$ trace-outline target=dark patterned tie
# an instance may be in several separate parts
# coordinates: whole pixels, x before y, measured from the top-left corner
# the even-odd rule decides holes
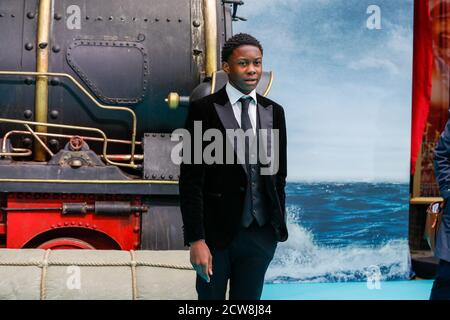
[[[246,97],[241,97],[239,100],[241,103],[242,108],[241,113],[241,128],[245,133],[247,130],[251,130],[251,134],[250,139],[245,139],[245,164],[249,165],[249,161],[250,145],[252,144],[253,140],[253,132],[248,110],[249,108],[250,103],[252,99],[252,98],[248,96]]]

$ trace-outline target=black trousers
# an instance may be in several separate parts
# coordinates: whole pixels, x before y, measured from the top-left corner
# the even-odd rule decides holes
[[[229,300],[259,300],[261,296],[264,283],[264,277],[268,267],[274,255],[277,246],[277,242],[273,228],[270,224],[260,227],[254,222],[247,228],[242,228],[232,242],[227,248],[220,250],[210,248],[213,259],[213,274],[210,278],[209,284],[202,278],[197,275],[196,284],[196,288],[199,300],[225,300],[228,281],[230,281],[229,296]]]
[[[430,300],[450,300],[450,262],[440,259],[438,267],[436,277],[434,281],[433,286],[431,291]]]

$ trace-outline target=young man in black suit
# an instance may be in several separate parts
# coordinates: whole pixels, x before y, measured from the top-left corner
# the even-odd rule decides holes
[[[256,88],[262,73],[263,50],[258,40],[247,34],[237,34],[228,40],[222,49],[222,68],[228,75],[228,83],[216,93],[191,102],[185,127],[194,138],[194,127],[200,123],[202,133],[209,129],[219,130],[222,135],[224,144],[228,143],[227,132],[241,129],[250,134],[245,142],[245,162],[231,163],[225,160],[207,164],[202,157],[202,161],[191,163],[187,161],[181,164],[179,181],[180,203],[184,227],[185,244],[190,246],[191,263],[197,272],[196,287],[199,299],[225,299],[228,279],[230,282],[229,299],[249,300],[260,300],[266,271],[274,255],[277,242],[287,240],[285,204],[286,162],[286,128],[284,110],[280,105],[256,93]],[[277,170],[268,174],[263,172],[268,166],[249,149],[256,142],[258,152],[264,146],[259,135],[260,129],[276,131],[275,137],[266,147],[266,152],[276,154]],[[234,161],[239,157],[233,138],[232,149],[234,149]],[[226,153],[227,148],[223,146],[218,152]],[[191,155],[194,159],[195,148],[191,148]],[[204,151],[204,144],[200,151]]]

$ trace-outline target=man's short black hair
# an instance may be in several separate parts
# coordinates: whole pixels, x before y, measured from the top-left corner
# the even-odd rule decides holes
[[[222,48],[221,56],[222,62],[227,62],[229,58],[232,54],[233,50],[243,45],[252,45],[257,47],[260,49],[261,53],[263,53],[263,49],[260,43],[257,39],[250,35],[245,33],[239,33],[235,35],[234,35],[226,41]]]

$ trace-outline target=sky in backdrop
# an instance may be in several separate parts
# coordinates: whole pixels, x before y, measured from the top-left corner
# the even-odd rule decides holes
[[[274,84],[268,97],[280,103],[285,109],[288,131],[288,181],[322,182],[327,181],[347,182],[351,181],[408,183],[409,176],[411,104],[413,0],[383,0],[377,1],[355,0],[244,0],[245,4],[239,8],[238,15],[247,18],[247,22],[235,22],[233,33],[247,32],[259,39],[264,49],[264,69],[274,71]],[[380,10],[380,29],[368,29],[367,24],[368,18],[371,26],[375,26],[374,11],[367,12],[370,5],[376,5]]]

